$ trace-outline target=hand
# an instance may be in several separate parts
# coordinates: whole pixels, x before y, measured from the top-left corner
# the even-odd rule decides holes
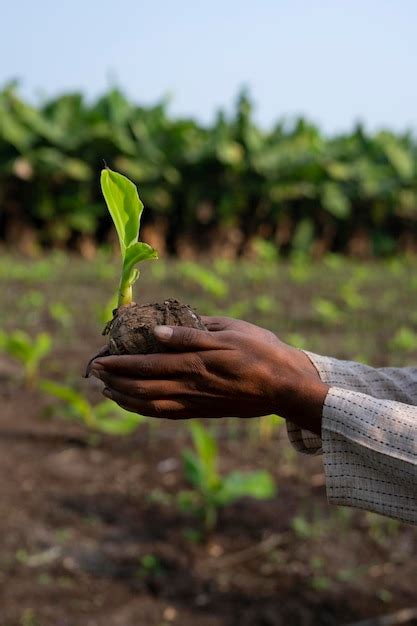
[[[208,330],[212,332],[228,330],[240,332],[248,336],[268,343],[280,345],[282,349],[286,348],[291,351],[293,356],[299,363],[300,368],[305,370],[306,374],[310,373],[315,379],[320,377],[314,365],[310,360],[305,353],[290,346],[281,341],[273,332],[243,320],[227,317],[202,316],[203,321]]]
[[[202,316],[202,320],[209,331],[213,332],[230,330],[242,333],[253,338],[265,341],[268,343],[279,343],[280,341],[276,335],[271,331],[263,328],[251,323],[238,319],[227,317]]]
[[[300,351],[283,343],[270,332],[239,320],[228,320],[224,318],[204,318],[211,332],[201,331],[185,327],[156,327],[155,332],[158,341],[173,351],[168,353],[101,357],[93,361],[91,372],[105,383],[106,388],[103,393],[128,410],[146,415],[173,419],[199,417],[223,417],[227,416],[248,417],[276,413],[316,432],[320,432],[321,411],[328,388],[320,379],[316,370],[306,355]],[[226,326],[236,330],[223,330]]]

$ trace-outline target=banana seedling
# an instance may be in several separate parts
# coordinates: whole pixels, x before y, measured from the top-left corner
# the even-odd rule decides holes
[[[216,441],[212,434],[199,422],[190,422],[190,429],[194,450],[184,450],[183,455],[183,469],[185,477],[193,489],[180,492],[178,499],[179,506],[185,511],[193,513],[202,518],[206,531],[212,530],[216,525],[219,509],[227,506],[243,497],[250,497],[261,500],[272,498],[276,492],[274,480],[268,472],[263,470],[250,472],[234,471],[222,477],[218,469],[219,453]]]
[[[115,435],[128,435],[135,431],[138,426],[146,420],[146,417],[135,413],[128,412],[114,403],[106,400],[96,405],[92,405],[85,396],[69,386],[60,384],[50,380],[44,380],[40,381],[40,389],[45,393],[59,400],[64,412],[64,416],[70,419],[82,422],[87,427],[106,434]]]
[[[0,351],[4,352],[19,362],[23,367],[24,371],[25,383],[28,388],[35,388],[38,381],[41,362],[50,352],[52,348],[52,340],[49,334],[42,332],[32,339],[24,330],[16,330],[10,333],[0,332]]]
[[[117,232],[122,260],[122,267],[118,295],[118,306],[131,304],[133,299],[132,287],[140,275],[136,265],[143,261],[157,258],[157,252],[149,244],[138,241],[141,217],[143,210],[143,204],[140,200],[136,186],[126,177],[105,167],[101,174],[101,187],[110,214]]]

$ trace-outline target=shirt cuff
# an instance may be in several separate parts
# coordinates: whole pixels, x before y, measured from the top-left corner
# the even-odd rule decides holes
[[[361,508],[410,523],[417,524],[417,441],[415,434],[417,407],[394,401],[378,399],[359,392],[336,387],[331,387],[326,397],[323,410],[322,431],[322,442],[328,503]]]
[[[287,420],[286,424],[288,437],[290,442],[297,451],[309,455],[317,455],[323,453],[321,437],[316,434],[304,429]],[[303,350],[315,367],[319,375],[321,380],[327,384],[331,384],[331,363],[332,359],[328,357],[317,355],[308,351]]]

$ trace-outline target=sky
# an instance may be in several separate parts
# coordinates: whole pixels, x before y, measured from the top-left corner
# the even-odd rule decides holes
[[[256,119],[265,127],[284,117],[291,118],[302,113],[330,133],[348,130],[360,119],[371,131],[385,126],[396,130],[417,129],[417,0],[75,0],[59,2],[55,0],[3,0],[0,48],[0,86],[12,79],[20,80],[22,94],[37,103],[41,98],[80,89],[92,99],[115,83],[140,104],[152,104],[169,94],[171,114],[192,116],[208,124],[218,109],[231,110],[239,90],[244,86],[249,89],[255,104]]]

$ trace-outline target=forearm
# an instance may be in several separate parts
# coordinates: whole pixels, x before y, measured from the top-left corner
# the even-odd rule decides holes
[[[416,394],[414,382],[417,372],[414,368],[376,370],[359,364],[305,353],[317,369],[319,382],[306,379],[306,390],[299,395],[305,399],[305,408],[310,401],[311,412],[293,412],[287,424],[290,440],[299,451],[310,453],[323,452],[327,495],[330,503],[339,504],[361,508],[405,521],[417,524],[417,407],[411,403],[401,402],[392,399],[393,395],[402,399],[415,398]],[[354,390],[356,386],[362,387],[365,383],[360,376],[360,372],[364,372],[364,380],[369,383],[369,390],[380,397]],[[317,423],[321,423],[321,432],[317,428]]]
[[[417,525],[417,407],[393,401],[377,399],[365,394],[339,388],[332,387],[326,397],[323,410],[322,431],[322,439],[327,495],[330,503],[339,504],[361,508],[412,523]]]
[[[308,351],[299,351],[308,362],[310,367],[324,384],[330,388],[335,387],[348,390],[360,392],[372,397],[387,400],[391,400],[411,405],[417,405],[417,368],[410,367],[400,368],[375,368],[359,363],[316,354]],[[298,451],[309,454],[319,454],[322,450],[322,443],[316,427],[317,419],[315,411],[313,411],[311,420],[306,416],[302,416],[302,427],[300,419],[292,419],[286,423],[290,440]]]
[[[326,397],[330,387],[326,383],[322,382],[318,376],[315,377],[307,375],[288,389],[288,400],[283,407],[282,402],[277,408],[276,413],[280,415],[297,426],[300,429],[307,430],[319,437],[321,436],[323,408]]]
[[[337,359],[332,357],[323,356],[308,351],[304,352],[316,369],[322,381],[328,385],[360,392],[377,398],[401,402],[412,405],[417,403],[417,368],[413,367],[395,368],[374,368],[357,362]]]

